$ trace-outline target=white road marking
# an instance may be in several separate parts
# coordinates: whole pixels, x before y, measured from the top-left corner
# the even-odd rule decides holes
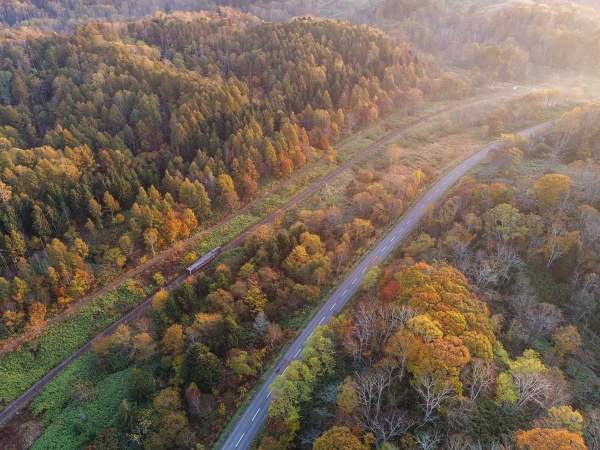
[[[237,448],[244,437],[246,433],[243,433],[237,442],[235,446]],[[253,416],[252,421],[254,421],[261,409],[260,407]],[[450,171],[450,175],[454,175],[454,174],[459,172],[458,168],[457,168],[451,172]],[[451,180],[445,180],[441,185],[442,188]],[[294,358],[296,358],[302,349],[299,349],[295,354]],[[427,201],[431,200],[433,196],[431,194],[427,197]],[[409,218],[406,224],[410,224],[413,218]],[[368,267],[364,267],[361,273],[365,273]],[[354,285],[358,279],[356,277],[351,284]],[[337,302],[330,308],[330,312],[336,306]],[[267,398],[271,396],[272,391],[268,391]],[[342,296],[345,296],[348,291],[347,289],[343,292]],[[325,316],[320,320],[319,325],[325,320]],[[397,233],[398,234],[400,233],[405,229],[402,227]],[[391,242],[394,242],[396,236],[391,237]],[[427,205],[421,205],[421,211]],[[439,192],[440,188],[435,189],[435,193]],[[310,332],[309,339],[314,333],[315,332]],[[477,155],[478,158],[481,158],[485,155]],[[283,374],[286,372],[287,368],[283,370]],[[387,244],[383,248],[384,251],[387,247]],[[171,289],[170,285],[167,289]]]
[[[244,437],[245,433],[243,433],[235,446],[237,448],[243,437]]]
[[[334,307],[336,306],[337,302],[336,302],[331,306],[330,311],[333,310]]]
[[[312,336],[314,333],[315,332],[311,332],[309,336],[309,338],[312,337]]]

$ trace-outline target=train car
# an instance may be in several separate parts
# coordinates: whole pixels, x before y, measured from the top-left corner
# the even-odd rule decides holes
[[[199,270],[208,264],[220,254],[222,253],[222,247],[218,246],[203,256],[191,265],[186,269],[190,275]]]

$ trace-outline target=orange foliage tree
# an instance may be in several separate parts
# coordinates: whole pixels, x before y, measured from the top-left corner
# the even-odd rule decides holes
[[[537,428],[527,431],[518,431],[515,433],[517,449],[522,450],[586,450],[586,446],[582,437],[565,429],[544,429]]]

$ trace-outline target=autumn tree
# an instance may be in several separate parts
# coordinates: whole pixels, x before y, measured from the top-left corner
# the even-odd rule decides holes
[[[544,176],[533,184],[532,189],[537,198],[540,209],[545,210],[554,207],[562,197],[565,194],[569,191],[572,185],[572,180],[567,175],[559,174],[549,174]]]
[[[334,426],[334,427],[326,431],[314,442],[313,449],[316,450],[361,450],[366,448],[355,435],[354,436],[348,427],[340,427]]]
[[[114,198],[107,190],[104,194],[103,199],[104,204],[106,209],[110,212],[112,220],[113,218],[114,220],[114,214],[122,209],[118,201],[114,199]]]
[[[257,287],[253,287],[249,289],[244,301],[249,307],[252,314],[257,314],[262,312],[267,302],[267,298],[265,294]]]
[[[516,443],[517,449],[522,450],[584,450],[587,448],[581,436],[573,433],[565,429],[543,429],[535,428],[528,431],[519,431],[515,433]]]
[[[174,324],[167,329],[161,342],[162,346],[164,352],[174,357],[178,356],[182,354],[185,347],[185,336],[183,331],[183,327],[179,324]]]
[[[156,256],[156,249],[158,245],[159,241],[159,234],[157,229],[155,228],[149,228],[144,231],[144,240],[153,253],[153,256]]]
[[[24,331],[28,339],[34,339],[40,336],[44,328],[45,322],[46,308],[41,302],[37,302],[29,307],[28,321],[25,326]]]
[[[223,174],[217,178],[216,191],[217,201],[223,206],[229,209],[233,208],[238,202],[238,196],[235,190],[234,183],[232,179],[229,175]]]

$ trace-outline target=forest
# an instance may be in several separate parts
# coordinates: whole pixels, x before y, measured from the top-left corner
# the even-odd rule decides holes
[[[257,197],[264,185],[283,179],[351,131],[388,113],[426,80],[424,70],[405,48],[394,47],[381,32],[328,22],[298,21],[281,25],[260,23],[230,10],[205,16],[174,16],[123,25],[87,25],[68,36],[8,38],[2,46],[0,105],[1,182],[0,227],[3,272],[0,282],[2,335],[21,333],[25,327],[34,337],[46,311],[52,314],[135,263],[202,228],[212,220]]]
[[[199,2],[195,0],[117,0],[113,1],[97,0],[56,0],[52,1],[38,0],[3,0],[0,12],[0,26],[8,28],[15,28],[27,33],[54,32],[73,30],[79,25],[92,21],[100,21],[119,22],[141,18],[152,15],[157,12],[188,11],[198,11]]]
[[[267,20],[288,20],[293,17],[310,14],[351,21],[357,24],[365,24],[385,30],[393,38],[409,41],[424,56],[433,55],[438,63],[445,63],[472,70],[477,74],[507,80],[525,81],[550,74],[570,72],[598,76],[598,40],[600,36],[600,17],[595,2],[571,2],[556,0],[514,1],[492,1],[460,2],[449,0],[430,0],[426,1],[398,0],[331,2],[324,0],[305,1],[293,0],[280,1],[250,0],[219,0],[204,2],[204,7],[227,4],[240,8]]]
[[[335,163],[334,143],[405,104],[427,98],[459,98],[468,93],[468,84],[449,77],[443,80],[435,66],[420,64],[407,45],[395,45],[381,32],[344,23],[307,19],[281,24],[266,23],[228,8],[211,13],[164,15],[140,22],[84,24],[69,34],[31,35],[15,29],[3,37],[0,95],[1,194],[0,221],[2,268],[0,287],[2,336],[7,340],[22,335],[28,343],[2,358],[0,397],[4,406],[18,395],[23,378],[34,381],[83,339],[92,338],[116,317],[166,282],[159,271],[142,281],[133,278],[97,303],[83,308],[71,323],[46,328],[46,321],[125,271],[241,207],[309,162],[326,155]],[[151,313],[94,344],[93,352],[70,366],[65,377],[35,400],[32,410],[43,418],[46,431],[34,446],[41,448],[123,448],[188,448],[191,444],[212,445],[263,369],[301,322],[298,310],[310,304],[354,256],[351,252],[369,240],[376,231],[371,221],[323,209],[314,220],[282,214],[275,229],[261,228],[252,239],[217,266],[173,290],[156,294]],[[378,194],[386,211],[380,220],[398,216],[403,204],[382,191]],[[405,196],[414,196],[427,177],[420,171],[409,183]],[[35,433],[22,432],[19,439],[30,440]],[[328,214],[330,227],[322,226]]]
[[[275,382],[267,429],[259,448],[311,448],[450,449],[575,449],[598,448],[600,410],[598,361],[600,345],[598,316],[600,233],[600,153],[593,137],[598,133],[600,105],[593,104],[566,112],[551,130],[529,141],[506,134],[503,147],[493,152],[484,166],[466,178],[437,205],[431,208],[410,241],[396,249],[394,257],[363,284],[362,291],[350,309],[325,326],[304,351],[304,360],[296,363]]]
[[[39,437],[27,430],[21,434],[23,441],[31,437],[33,448],[188,448],[193,445],[208,447],[213,445],[238,407],[242,403],[284,344],[295,336],[308,313],[336,280],[374,242],[385,232],[386,225],[395,222],[435,175],[436,170],[453,160],[454,154],[449,154],[434,166],[405,160],[403,149],[394,144],[389,146],[373,161],[353,170],[339,192],[309,198],[296,208],[279,212],[272,225],[262,226],[249,237],[243,246],[226,253],[211,267],[169,292],[159,291],[148,314],[119,329],[111,337],[95,339],[91,353],[72,364],[67,372],[48,386],[33,402],[32,412],[42,418],[45,429]],[[376,362],[376,353],[368,339],[357,347],[349,341],[346,350],[353,355],[335,355],[337,336],[327,326],[313,335],[303,354],[306,364],[286,371],[288,377],[298,372],[309,377],[302,399],[318,398],[336,402],[337,386],[328,386],[328,394],[318,391],[320,377],[329,374],[336,379],[351,369],[350,361]],[[465,347],[490,358],[496,346],[495,325],[486,306],[473,293],[467,294],[466,281],[461,275],[450,279],[463,287],[454,304],[479,328],[465,339]],[[292,448],[311,444],[320,435],[314,430],[297,434],[298,424],[304,425],[297,413],[295,422],[283,417],[268,426],[269,435],[263,438],[262,448]],[[555,93],[545,92],[511,104],[509,109],[524,111],[527,105],[535,118]],[[279,410],[292,414],[299,397],[284,383],[285,395],[274,394],[277,400],[285,403]],[[385,339],[401,324],[395,316],[411,318],[414,313],[384,308],[383,318],[393,320]],[[502,111],[493,111],[484,123],[497,123],[493,117],[503,116],[505,126],[511,126],[511,119]],[[377,267],[367,276],[373,293],[382,271]],[[378,435],[372,443],[393,442],[398,434],[385,434],[384,439]],[[346,332],[351,333],[352,321],[345,318]],[[327,415],[317,419],[320,426],[328,424]],[[126,289],[132,293],[141,287],[130,284]],[[314,405],[309,404],[304,411],[314,411]],[[357,437],[365,435],[354,427]],[[458,369],[446,373],[456,376]],[[487,132],[500,133],[487,127]]]
[[[588,102],[580,86],[548,89],[502,84],[496,79],[530,81],[546,71],[597,76],[598,13],[591,6],[564,2],[349,1],[100,0],[5,1],[0,10],[0,394],[3,408],[80,346],[91,340],[91,350],[75,360],[38,393],[14,424],[0,429],[0,448],[67,449],[219,449],[232,423],[313,314],[351,270],[447,169],[493,140],[502,141],[479,168],[468,173],[434,205],[386,261],[376,261],[348,306],[312,333],[301,354],[272,385],[268,417],[254,443],[254,449],[501,450],[600,450],[600,323],[597,316],[600,291],[600,104]],[[206,251],[250,228],[249,208],[258,218],[273,214],[272,222],[253,228],[241,245],[233,244],[214,263],[175,286],[169,284]],[[339,166],[345,170],[291,208],[267,197],[281,187],[289,199]],[[346,169],[358,151],[416,120],[422,114],[431,118]],[[153,302],[147,311],[106,337],[101,331],[148,298]],[[556,118],[544,132],[526,140],[512,131]]]

